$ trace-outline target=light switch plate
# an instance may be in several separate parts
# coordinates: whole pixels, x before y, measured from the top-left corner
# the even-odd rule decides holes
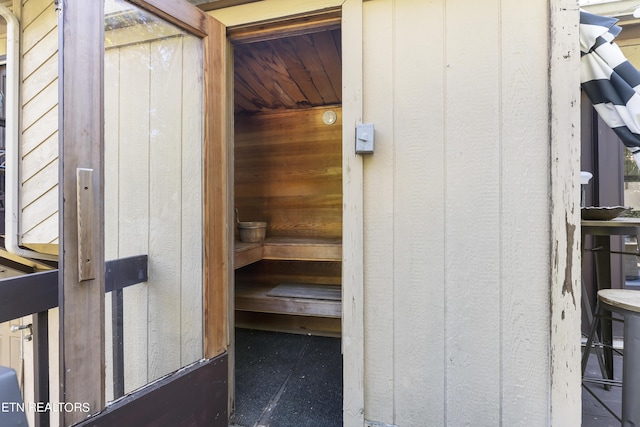
[[[356,154],[372,154],[374,151],[374,124],[358,124],[356,127],[356,141],[355,150]]]

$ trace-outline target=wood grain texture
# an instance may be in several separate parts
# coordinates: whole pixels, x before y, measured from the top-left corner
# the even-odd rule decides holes
[[[284,296],[272,295],[271,293],[276,287],[268,284],[254,283],[237,283],[235,305],[237,311],[250,311],[264,313],[284,314],[310,316],[337,318],[341,318],[342,313],[340,300],[330,300],[318,298],[317,292],[309,291],[303,296],[298,295]],[[308,285],[309,288],[315,285]],[[337,286],[339,292],[339,286]]]
[[[294,333],[308,335],[325,336],[341,338],[341,320],[337,318],[305,316],[293,316],[289,314],[282,314],[251,312],[235,311],[235,323],[237,327],[288,333]]]
[[[229,303],[227,294],[232,270],[232,234],[228,227],[231,216],[228,165],[230,147],[229,112],[227,74],[228,66],[226,32],[224,25],[214,19],[209,19],[208,34],[205,40],[204,75],[204,109],[207,113],[205,117],[204,126],[204,198],[204,320],[205,330],[204,353],[205,357],[212,357],[225,351],[228,344],[227,308]]]
[[[284,37],[281,31],[276,32],[277,36],[264,41],[236,42],[234,66],[235,74],[236,112],[240,112],[281,109],[299,109],[340,103],[342,95],[341,54],[341,32],[331,20],[328,24],[321,18],[307,33],[295,34]],[[286,35],[286,24],[282,30]]]
[[[237,117],[235,135],[235,206],[239,211],[241,221],[267,221],[267,236],[316,237],[340,238],[342,225],[341,198],[342,169],[341,164],[341,143],[340,108],[330,108],[338,114],[338,122],[330,127],[322,123],[322,115],[328,108]]]
[[[102,220],[94,221],[94,246],[96,279],[79,282],[77,264],[78,251],[76,213],[76,168],[83,167],[95,169],[93,184],[95,191],[93,211],[101,217],[104,210],[103,179],[103,130],[102,79],[103,73],[102,60],[104,51],[101,27],[103,20],[103,7],[101,3],[87,2],[80,0],[66,0],[64,9],[61,45],[62,59],[65,65],[62,77],[62,101],[63,109],[60,125],[62,142],[61,153],[61,174],[60,209],[62,222],[61,231],[60,283],[59,298],[61,323],[60,328],[61,356],[61,392],[65,402],[87,402],[93,413],[104,408],[104,271],[104,228]],[[80,421],[87,415],[81,412],[61,412],[61,424],[69,425]]]
[[[155,15],[199,37],[205,37],[209,31],[209,23],[206,15],[196,7],[185,1],[147,0],[129,0],[133,3],[151,12]]]
[[[94,170],[89,168],[76,168],[76,178],[77,212],[76,217],[78,234],[77,238],[78,244],[78,255],[77,264],[79,281],[91,280],[95,279],[95,249],[96,245],[94,233],[94,222],[102,220],[97,216],[103,216],[98,212],[94,212],[95,204],[95,190],[93,187],[94,177]]]

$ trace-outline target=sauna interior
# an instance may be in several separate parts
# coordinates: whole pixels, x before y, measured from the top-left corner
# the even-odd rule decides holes
[[[234,205],[239,222],[266,222],[266,236],[263,242],[242,242],[237,226],[235,230],[235,326],[241,328],[337,337],[341,335],[342,181],[341,41],[338,16],[330,17],[319,23],[298,22],[285,29],[266,31],[262,27],[231,35],[234,51]]]

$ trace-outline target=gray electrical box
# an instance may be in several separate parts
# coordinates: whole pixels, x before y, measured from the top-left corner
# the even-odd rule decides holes
[[[13,369],[1,366],[0,367],[0,426],[21,426],[28,427],[25,411],[25,406],[20,391],[16,373]]]
[[[355,150],[356,154],[372,154],[374,151],[374,124],[358,124],[356,127],[356,146]]]

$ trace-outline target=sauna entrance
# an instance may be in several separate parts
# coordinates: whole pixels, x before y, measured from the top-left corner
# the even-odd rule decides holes
[[[234,207],[240,227],[236,227],[234,248],[235,368],[235,415],[231,421],[238,425],[306,425],[315,417],[325,425],[342,425],[342,357],[340,353],[342,305],[341,301],[342,251],[342,73],[340,16],[322,17],[322,24],[305,22],[267,33],[259,29],[238,35],[230,31],[234,54]],[[260,234],[262,226],[264,222],[264,240]],[[291,419],[293,413],[304,418]]]

